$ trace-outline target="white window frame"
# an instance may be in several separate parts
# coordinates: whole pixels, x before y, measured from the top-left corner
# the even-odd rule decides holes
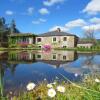
[[[57,37],[52,37],[52,41],[53,43],[57,42]],[[53,41],[54,38],[56,38],[56,41]]]
[[[52,58],[53,60],[57,60],[57,55],[58,54],[53,54],[52,53]],[[53,56],[55,55],[56,57],[56,59],[53,59]]]

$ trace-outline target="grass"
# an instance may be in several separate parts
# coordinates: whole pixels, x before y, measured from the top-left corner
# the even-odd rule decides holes
[[[95,47],[89,48],[79,47],[81,48],[76,47],[78,48],[55,48],[55,50],[66,50],[70,51],[74,50],[75,51],[88,52],[100,52],[100,46],[99,48]]]
[[[7,49],[7,48],[0,47],[0,51],[8,50]]]
[[[13,50],[42,50],[39,48],[2,48],[1,46],[0,51]]]
[[[58,83],[56,79],[56,84],[51,84],[53,85],[53,89],[55,89],[56,93],[56,95],[52,98],[48,96],[47,91],[48,93],[48,89],[47,84],[49,84],[45,81],[37,85],[33,90],[24,92],[25,93],[21,93],[17,96],[13,96],[11,100],[100,100],[100,82],[96,82],[95,80],[97,77],[100,81],[100,76],[98,75],[99,76],[95,75],[91,75],[87,77],[87,76],[83,78],[82,82],[78,83],[74,83],[72,82],[62,75],[65,78],[66,82]],[[65,89],[65,91],[66,92],[62,93],[58,91],[57,90],[57,86],[59,86],[59,85],[64,87]]]

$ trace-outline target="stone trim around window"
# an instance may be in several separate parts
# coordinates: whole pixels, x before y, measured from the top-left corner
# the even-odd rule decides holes
[[[43,38],[40,37],[36,38],[36,42],[39,43],[43,42],[42,41],[42,39]]]

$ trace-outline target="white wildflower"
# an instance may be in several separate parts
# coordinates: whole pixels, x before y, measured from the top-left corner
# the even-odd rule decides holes
[[[96,78],[95,81],[95,82],[99,83],[100,81],[100,80]]]
[[[28,92],[29,91],[34,89],[36,85],[33,83],[29,83],[26,88],[27,88]]]
[[[65,91],[65,87],[63,86],[58,86],[57,89],[57,91],[64,93]]]
[[[53,88],[52,84],[50,83],[51,84],[47,84],[48,89],[49,88]]]
[[[51,84],[55,85],[58,83],[54,82]]]
[[[52,98],[55,97],[56,93],[56,91],[52,88],[48,90],[48,96]]]

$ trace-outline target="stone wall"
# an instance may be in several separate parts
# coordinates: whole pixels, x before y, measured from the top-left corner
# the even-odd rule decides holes
[[[75,38],[77,37],[73,36],[50,36],[52,37],[36,37],[36,44],[39,46],[43,47],[45,45],[50,45],[52,49],[53,48],[64,47],[65,46],[69,48],[73,48],[75,45]],[[37,42],[37,38],[41,38],[41,42]],[[54,37],[56,37],[56,41],[54,43],[53,38]],[[63,38],[65,37],[68,39],[65,41],[63,41]]]

